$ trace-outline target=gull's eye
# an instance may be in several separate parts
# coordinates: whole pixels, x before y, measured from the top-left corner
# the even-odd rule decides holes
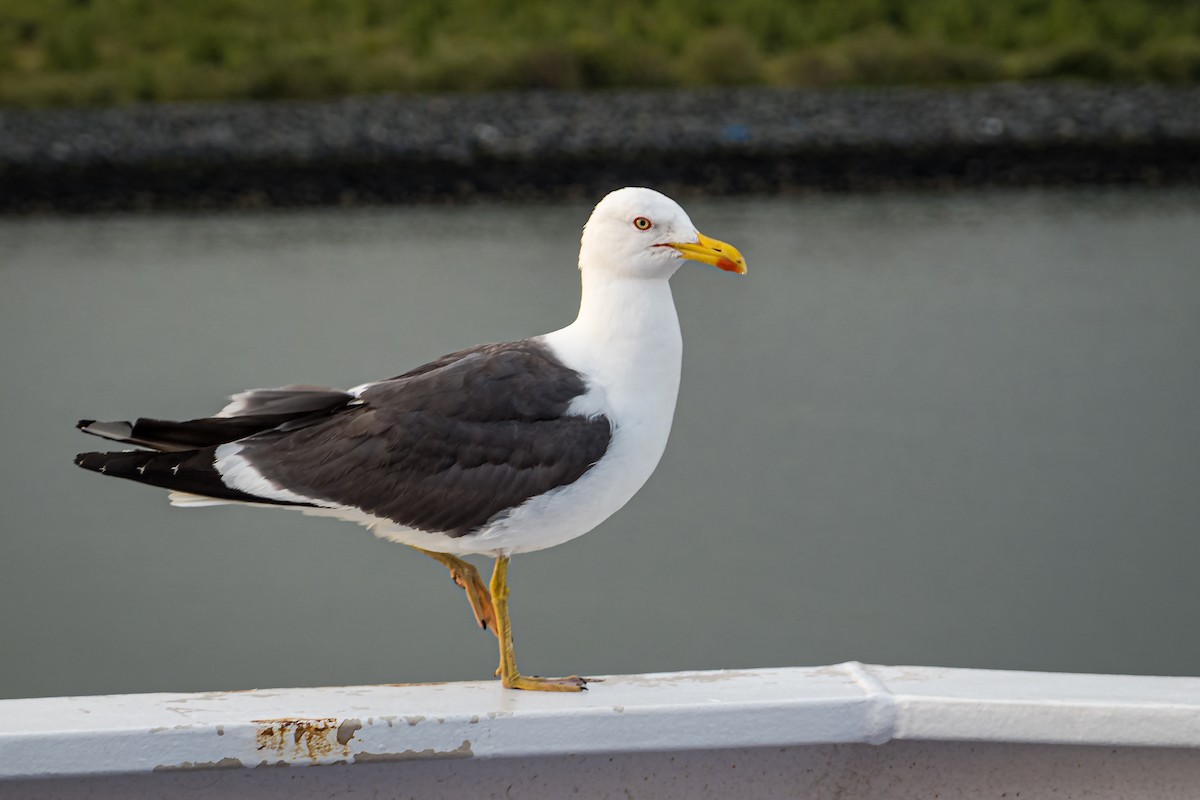
[[[646,217],[639,216],[633,220],[633,224],[638,230],[643,231],[649,230],[652,226],[652,222]]]

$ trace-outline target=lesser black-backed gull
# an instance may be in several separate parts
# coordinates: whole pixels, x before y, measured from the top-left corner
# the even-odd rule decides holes
[[[364,384],[348,391],[299,385],[240,393],[214,417],[187,421],[79,422],[84,432],[150,449],[78,455],[76,463],[86,469],[169,489],[174,505],[191,506],[237,503],[290,508],[361,523],[378,536],[412,546],[443,563],[466,593],[477,622],[499,638],[501,684],[510,688],[561,691],[581,690],[586,679],[525,677],[516,669],[508,610],[507,568],[511,555],[551,547],[585,534],[623,506],[649,478],[665,448],[675,407],[681,368],[681,335],[668,280],[686,259],[744,275],[746,262],[736,248],[700,234],[681,207],[662,194],[646,188],[625,188],[609,194],[596,206],[582,233],[579,263],[583,288],[578,319],[563,329],[521,341],[478,346],[450,354],[391,379]],[[484,553],[497,559],[489,587],[473,566],[457,556]]]

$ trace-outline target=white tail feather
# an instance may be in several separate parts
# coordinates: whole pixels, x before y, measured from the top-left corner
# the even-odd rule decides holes
[[[170,491],[168,495],[169,501],[171,505],[179,507],[202,507],[234,504],[238,504],[237,501],[213,498],[179,491]]]

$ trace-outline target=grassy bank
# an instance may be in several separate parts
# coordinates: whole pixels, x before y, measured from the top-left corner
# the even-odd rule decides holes
[[[142,101],[314,98],[381,92],[763,84],[793,86],[948,84],[1039,78],[1200,83],[1200,4],[1189,0],[825,0],[743,0],[644,0],[584,8],[566,4],[478,0],[5,0],[0,6],[0,105],[25,107],[118,104]]]

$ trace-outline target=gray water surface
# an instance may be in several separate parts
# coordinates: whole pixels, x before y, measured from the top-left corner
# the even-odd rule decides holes
[[[685,203],[701,231],[741,246],[752,270],[745,280],[694,264],[673,279],[685,340],[683,384],[671,444],[654,478],[628,506],[591,534],[561,547],[516,558],[511,573],[518,660],[532,674],[590,674],[860,661],[1042,670],[1200,674],[1200,191],[1023,192],[706,200]],[[171,509],[162,492],[75,469],[71,456],[101,443],[72,429],[77,418],[203,417],[239,389],[299,382],[347,386],[394,374],[462,346],[541,333],[570,322],[578,299],[574,256],[586,204],[0,220],[0,413],[4,446],[0,500],[0,697],[489,678],[495,665],[494,639],[474,628],[467,604],[439,564],[346,523],[269,509]]]

